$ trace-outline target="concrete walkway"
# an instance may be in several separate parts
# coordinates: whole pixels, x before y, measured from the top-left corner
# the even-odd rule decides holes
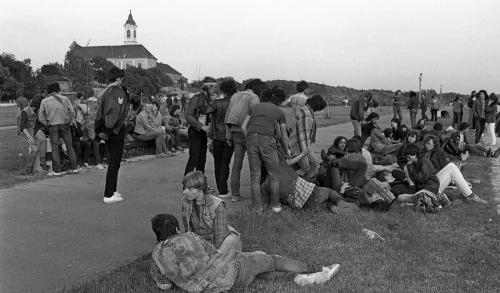
[[[106,205],[101,202],[106,170],[90,170],[81,174],[47,179],[18,186],[0,191],[0,292],[53,292],[64,288],[70,288],[80,283],[91,279],[106,271],[119,267],[151,251],[155,239],[150,227],[150,218],[157,213],[170,213],[180,217],[181,180],[188,154],[184,153],[175,157],[128,163],[122,165],[119,177],[119,189],[126,199],[123,203]],[[346,123],[318,129],[314,150],[318,159],[320,149],[329,147],[337,135],[352,137],[352,124]],[[229,203],[229,209],[237,209],[241,206],[250,203],[249,173],[246,158],[242,178],[242,194],[246,199],[235,205]],[[211,186],[215,186],[213,175],[213,159],[210,153],[207,157],[207,172]],[[382,120],[386,126],[390,118],[386,115]]]

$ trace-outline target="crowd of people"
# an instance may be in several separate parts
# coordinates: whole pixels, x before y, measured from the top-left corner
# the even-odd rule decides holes
[[[389,210],[393,204],[407,205],[426,212],[435,212],[450,205],[450,186],[468,203],[488,204],[474,192],[460,170],[462,163],[470,156],[499,157],[500,149],[494,150],[496,139],[497,100],[494,94],[489,95],[483,90],[472,94],[468,101],[473,124],[462,122],[464,105],[459,95],[453,101],[453,123],[446,131],[438,119],[439,104],[434,96],[428,101],[418,98],[415,92],[409,92],[408,108],[411,127],[404,126],[401,108],[405,98],[400,90],[394,94],[392,125],[384,130],[379,124],[378,103],[370,92],[366,92],[352,103],[350,115],[353,127],[353,137],[332,137],[332,145],[321,152],[321,159],[316,159],[311,150],[316,138],[317,118],[314,114],[326,108],[326,101],[319,95],[310,95],[309,83],[302,81],[296,85],[297,93],[289,97],[278,87],[269,88],[261,79],[253,79],[246,82],[242,91],[233,79],[224,79],[218,84],[208,84],[184,103],[183,122],[180,116],[181,107],[158,99],[131,97],[122,85],[123,71],[113,67],[109,73],[109,85],[99,99],[82,95],[73,104],[61,94],[58,84],[49,85],[46,96],[35,96],[30,104],[26,99],[19,99],[19,133],[25,137],[30,150],[28,167],[31,172],[46,170],[45,149],[48,134],[52,150],[53,174],[61,173],[60,152],[68,157],[70,172],[77,173],[80,166],[102,168],[101,145],[105,146],[108,167],[103,202],[108,203],[122,202],[124,197],[117,191],[117,181],[126,135],[138,141],[154,141],[156,157],[170,156],[182,150],[179,144],[181,132],[187,136],[189,154],[182,182],[182,221],[185,233],[180,233],[178,220],[171,215],[157,215],[151,221],[158,243],[152,254],[151,273],[159,288],[168,289],[174,285],[189,292],[222,292],[234,287],[246,286],[259,275],[271,278],[278,272],[304,273],[310,270],[304,262],[262,252],[242,252],[242,235],[229,223],[225,200],[237,201],[241,199],[240,181],[245,153],[249,163],[252,209],[259,216],[268,210],[279,214],[285,205],[293,209],[328,209],[335,213],[364,209]],[[205,172],[207,151],[214,156],[215,188],[210,187]],[[338,267],[334,265],[306,278],[327,280]],[[490,146],[481,145],[481,138],[486,126],[491,136]],[[290,105],[292,114],[288,119],[281,106]],[[475,142],[470,144],[467,139],[473,127]],[[431,120],[425,115],[430,102]],[[416,122],[419,107],[423,117]]]

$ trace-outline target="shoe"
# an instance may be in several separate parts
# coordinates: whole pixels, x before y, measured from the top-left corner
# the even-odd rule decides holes
[[[104,166],[101,164],[97,164],[95,167],[97,168],[95,169],[102,170],[104,169]]]
[[[272,211],[276,213],[280,213],[282,210],[281,206],[279,205],[277,206],[275,206],[271,208]]]
[[[231,197],[231,195],[229,192],[225,194],[219,194],[218,197],[220,198],[224,198],[222,199],[226,198]]]
[[[82,171],[82,168],[78,168],[76,169],[75,169],[71,171],[73,174],[77,174]]]
[[[158,158],[164,158],[170,155],[166,154],[167,153],[158,153],[160,154],[156,154],[155,157]]]
[[[491,157],[492,155],[492,150],[490,147],[486,153],[486,157]]]
[[[495,158],[498,158],[500,155],[500,148],[499,148],[493,153],[493,157]]]
[[[87,163],[83,163],[83,166],[86,168],[90,168],[90,165]]]
[[[178,146],[177,148],[176,146],[176,150],[179,152],[184,152],[184,149],[182,147]]]
[[[65,174],[62,172],[58,172],[50,171],[46,174],[49,176],[61,176]]]
[[[470,196],[466,197],[467,202],[471,203],[488,204],[488,202],[480,198],[479,196],[474,193],[473,192]]]
[[[119,198],[123,199],[123,198],[122,194],[116,191],[115,190],[114,195],[115,195]]]
[[[297,275],[294,279],[294,282],[300,286],[304,286],[309,285],[316,284],[320,285],[325,283],[332,278],[335,273],[339,270],[340,265],[339,264],[335,264],[330,266],[322,268],[322,271],[314,273],[308,274],[301,274]]]
[[[443,208],[446,207],[450,206],[451,203],[449,199],[445,193],[442,193],[438,196],[440,197],[439,199],[439,203]]]
[[[209,186],[207,186],[207,191],[210,193],[214,193],[215,191],[215,189]]]
[[[103,198],[103,202],[106,204],[111,203],[117,203],[123,201],[123,198],[117,196],[115,192],[115,194],[113,196],[108,198],[106,197]]]
[[[321,158],[324,162],[327,162],[328,160],[327,154],[325,150],[323,149],[322,149],[320,154]]]
[[[242,196],[237,195],[239,196],[232,195],[234,196],[231,196],[231,202],[236,202],[240,201],[241,197]]]

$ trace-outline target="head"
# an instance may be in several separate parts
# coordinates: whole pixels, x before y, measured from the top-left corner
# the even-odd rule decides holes
[[[412,130],[410,130],[407,134],[405,138],[405,141],[408,143],[416,143],[418,138],[418,133],[416,131]]]
[[[385,137],[387,138],[391,138],[393,133],[393,132],[392,128],[385,128],[383,131]]]
[[[27,107],[29,103],[27,99],[24,97],[18,97],[16,100],[16,104],[19,109],[22,110]]]
[[[233,79],[225,79],[220,83],[219,88],[225,98],[230,98],[233,94],[237,92],[237,88],[236,83]]]
[[[346,148],[347,138],[346,138],[342,136],[337,136],[339,137],[336,137],[333,143],[334,147],[335,147],[343,151],[345,151]]]
[[[402,97],[403,94],[401,90],[397,90],[395,93],[395,96],[400,97]]]
[[[485,100],[488,96],[487,92],[485,90],[481,90],[478,92],[478,96],[481,100]]]
[[[392,183],[396,180],[395,179],[392,174],[391,171],[386,170],[382,170],[377,172],[376,171],[375,178],[381,182],[385,182]]]
[[[357,139],[349,139],[346,143],[346,152],[349,153],[361,153],[361,144],[359,140]]]
[[[461,101],[462,99],[460,95],[456,95],[454,99],[454,101]]]
[[[179,224],[175,216],[168,214],[156,214],[151,220],[152,229],[156,236],[157,242],[163,241],[170,237],[179,234]]]
[[[441,123],[440,122],[436,122],[433,126],[433,130],[438,131],[439,131],[439,132],[443,130],[443,127]]]
[[[312,112],[317,112],[322,110],[326,108],[326,103],[322,96],[320,95],[314,95],[306,101],[306,105],[307,105],[314,111]]]
[[[309,84],[305,81],[303,80],[298,83],[297,82],[296,88],[297,92],[301,93],[307,91],[305,90],[309,89]]]
[[[47,87],[47,91],[49,94],[54,93],[59,93],[61,90],[59,85],[56,81],[55,83],[49,84]]]
[[[404,155],[409,163],[416,163],[418,160],[419,153],[419,149],[417,145],[414,144],[410,144],[405,148]]]
[[[40,108],[41,102],[44,98],[44,96],[40,94],[36,94],[31,101],[30,106],[36,111]]]
[[[422,142],[426,151],[431,151],[438,147],[438,139],[435,135],[429,134],[425,136],[424,137]]]
[[[417,96],[415,92],[414,91],[410,91],[409,93],[409,97],[411,98],[415,98]]]
[[[262,80],[258,79],[249,79],[245,84],[245,89],[248,90],[252,90],[253,93],[260,97],[262,93],[267,86],[266,85]]]
[[[192,171],[185,175],[182,181],[183,187],[183,195],[190,201],[194,200],[198,200],[202,199],[204,195],[208,193],[208,188],[207,179],[205,175],[200,171]]]
[[[143,110],[147,112],[151,112],[153,109],[153,104],[150,98],[148,97],[142,97],[141,99],[141,103],[143,107]]]
[[[367,101],[372,99],[372,94],[371,92],[367,92],[363,94],[363,98]]]
[[[467,130],[470,126],[467,122],[461,122],[458,127],[458,130],[462,132]]]
[[[426,120],[422,118],[423,119],[418,120],[417,125],[425,126],[426,122]]]
[[[261,102],[269,102],[274,104],[278,106],[282,104],[285,99],[285,94],[284,90],[281,89],[276,86],[275,86],[271,89],[267,89],[263,91],[261,99]]]
[[[156,112],[160,109],[160,101],[158,99],[154,99],[152,102],[152,109],[155,113]]]
[[[475,90],[471,92],[471,97],[475,97],[477,93]]]
[[[391,121],[391,127],[395,129],[396,129],[400,128],[401,124],[401,120],[398,118],[392,118]]]
[[[372,123],[377,124],[379,120],[379,116],[380,117],[378,113],[374,112],[371,113],[367,116],[365,120],[368,122],[374,122]]]
[[[179,115],[181,109],[179,105],[173,105],[170,110],[170,115],[173,116]]]
[[[113,83],[117,85],[121,85],[122,82],[124,77],[124,71],[121,69],[115,66],[113,67],[111,67],[108,72],[108,79],[109,83]]]

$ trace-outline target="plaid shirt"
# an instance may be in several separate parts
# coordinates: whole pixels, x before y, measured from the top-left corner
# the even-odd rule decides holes
[[[226,252],[217,251],[214,246],[196,234],[189,232],[183,234],[179,234],[157,244],[152,253],[153,262],[150,272],[158,287],[162,289],[167,289],[171,287],[170,281],[182,289],[188,292],[221,292],[228,291],[233,285],[237,277],[241,254],[232,249]]]
[[[315,184],[312,183],[305,180],[299,176],[296,176],[289,193],[287,200],[290,206],[298,209],[302,208],[314,190]]]
[[[311,144],[315,142],[316,132],[316,124],[314,115],[312,110],[307,104],[297,109],[296,114],[296,121],[295,126],[292,130],[290,137],[290,144],[291,152],[292,156],[296,156],[303,152],[301,151],[309,150]]]
[[[228,223],[225,202],[211,195],[205,195],[204,204],[196,206],[196,202],[187,200],[184,196],[182,200],[182,211],[183,221],[186,232],[194,232],[200,235],[215,246],[219,247],[230,232],[238,233]]]

